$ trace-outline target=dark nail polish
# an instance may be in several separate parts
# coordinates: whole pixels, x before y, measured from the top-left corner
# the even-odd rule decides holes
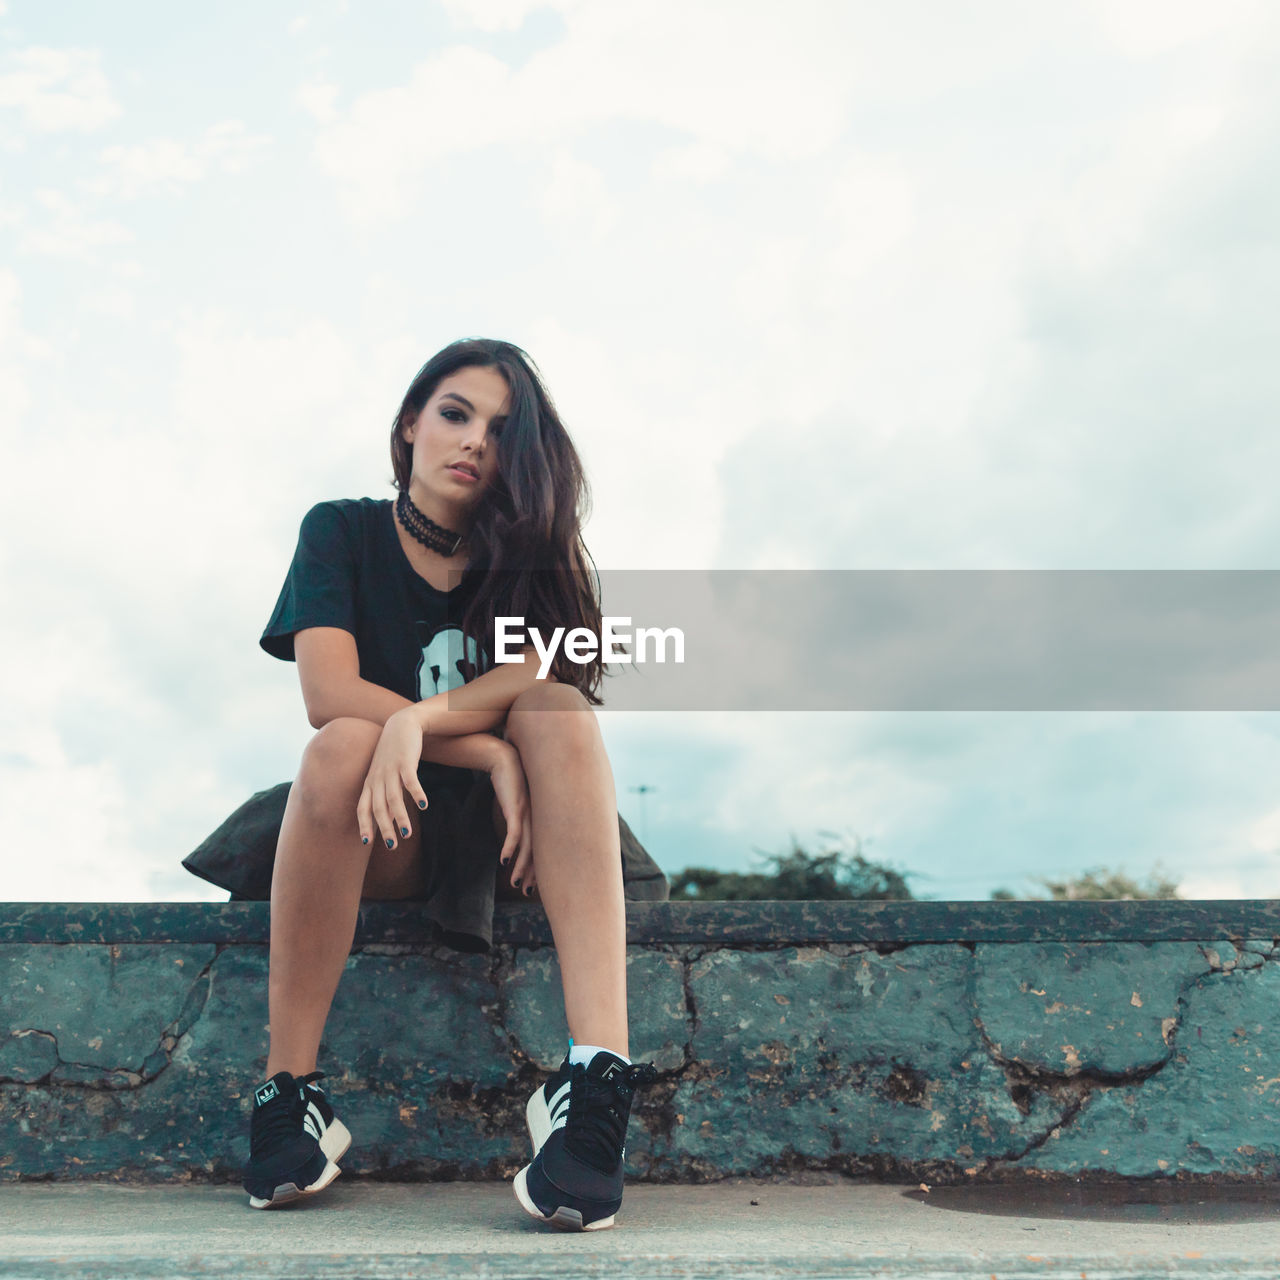
[[[404,837],[408,837],[410,834],[410,829],[406,826],[401,828],[401,835]]]
[[[362,836],[362,842],[365,846],[369,844],[369,838],[366,836]]]
[[[515,878],[512,883],[514,887],[519,887],[521,883],[520,878]]]
[[[386,838],[386,846],[389,850],[394,847],[394,841],[390,838]]]
[[[419,808],[425,810],[427,806],[427,802],[424,800],[419,800],[418,803]]]
[[[532,886],[526,886],[523,891],[526,896],[531,896],[532,890]]]

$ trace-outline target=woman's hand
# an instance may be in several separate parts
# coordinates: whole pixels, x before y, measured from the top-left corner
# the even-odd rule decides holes
[[[509,866],[512,886],[522,891],[527,897],[537,888],[532,853],[530,802],[527,781],[519,755],[514,747],[504,744],[490,773],[494,792],[506,823],[506,835],[500,855],[501,864]]]
[[[399,836],[407,837],[411,832],[404,799],[406,791],[415,799],[420,810],[425,810],[428,802],[417,776],[417,769],[423,746],[423,729],[410,707],[391,715],[386,721],[374,753],[357,806],[357,820],[362,842],[368,844],[373,835],[375,823],[387,848],[395,848]]]

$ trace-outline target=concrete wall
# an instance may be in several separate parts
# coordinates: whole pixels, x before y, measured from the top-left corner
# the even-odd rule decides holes
[[[637,1102],[627,1149],[632,1176],[668,1181],[829,1170],[914,1182],[1028,1176],[1280,1176],[1280,904],[1268,901],[1217,902],[629,904],[632,1056],[656,1063],[660,1082]],[[236,1179],[246,1151],[249,1094],[265,1073],[267,904],[13,904],[0,909],[0,1178]],[[369,905],[331,1014],[319,1068],[355,1143],[342,1165],[349,1174],[401,1178],[487,1178],[512,1175],[526,1159],[523,1102],[566,1048],[557,966],[539,908],[501,907],[491,954],[465,956],[431,944],[412,905]]]

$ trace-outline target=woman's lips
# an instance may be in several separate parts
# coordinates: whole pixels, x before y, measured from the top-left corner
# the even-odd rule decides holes
[[[446,468],[456,476],[472,483],[478,482],[478,477],[465,469],[454,466]]]

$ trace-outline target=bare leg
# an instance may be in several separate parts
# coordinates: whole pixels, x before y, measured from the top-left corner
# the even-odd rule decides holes
[[[395,850],[360,844],[355,809],[381,729],[377,723],[342,717],[325,725],[309,743],[290,793],[280,833],[272,881],[269,993],[270,1042],[267,1076],[285,1069],[297,1077],[313,1071],[327,1016],[353,942],[361,897],[395,898],[411,895],[421,872],[419,825],[410,818],[411,837],[399,839]]]
[[[548,916],[559,959],[569,1033],[576,1042],[603,1046],[629,1056],[626,990],[626,924],[615,784],[596,718],[580,691],[560,683],[538,683],[515,700],[506,720],[506,738],[517,747],[528,780],[533,829],[533,854],[539,896]]]

